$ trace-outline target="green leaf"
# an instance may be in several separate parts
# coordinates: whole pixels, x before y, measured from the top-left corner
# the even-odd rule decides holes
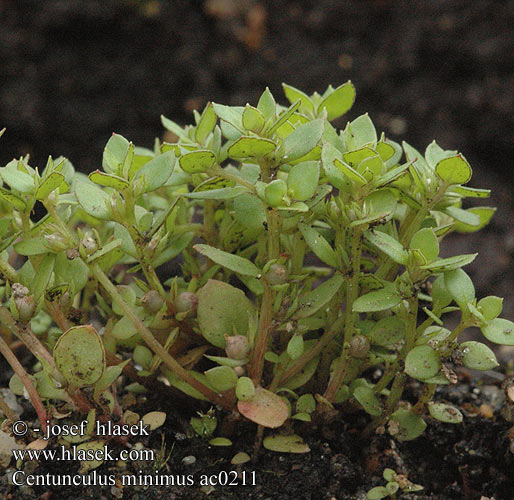
[[[318,114],[325,108],[327,111],[327,118],[331,121],[343,115],[351,108],[355,100],[356,93],[355,88],[352,83],[349,81],[338,87],[324,99],[320,103],[317,110]]]
[[[293,434],[294,435],[284,435],[268,436],[264,438],[263,443],[264,448],[272,451],[286,453],[308,453],[310,450],[309,446],[305,443],[301,437]]]
[[[313,315],[323,307],[327,305],[343,284],[345,280],[343,276],[339,274],[336,274],[329,279],[310,292],[300,297],[295,315],[296,319],[306,318]]]
[[[100,378],[104,372],[105,368],[105,353],[102,341],[95,329],[91,326],[77,326],[69,329],[61,336],[55,345],[53,355],[57,368],[70,385],[79,388],[89,385],[95,384]]]
[[[439,243],[437,238],[432,228],[425,228],[420,230],[414,234],[409,245],[410,249],[415,249],[421,251],[427,262],[433,262],[437,257],[439,253]]]
[[[279,427],[286,421],[289,416],[289,408],[282,398],[276,394],[268,390],[261,387],[257,387],[253,396],[250,400],[246,401],[239,400],[237,406],[239,413],[253,422],[268,428],[275,428]]]
[[[279,137],[283,138],[291,133],[294,129],[292,122],[294,120],[288,121],[288,120],[293,117],[294,113],[300,106],[300,101],[297,101],[288,108],[280,113],[276,120],[273,122],[267,131],[268,136],[276,133]],[[300,123],[304,123],[308,120],[304,121],[300,121]]]
[[[369,335],[372,343],[376,345],[385,346],[393,346],[403,340],[406,332],[406,327],[404,321],[395,315],[380,319],[377,323],[375,323]]]
[[[204,255],[216,263],[231,270],[232,271],[247,276],[256,277],[254,278],[260,277],[261,271],[249,260],[239,256],[223,251],[211,246],[202,244],[196,244],[193,248],[200,253]]]
[[[173,152],[169,151],[153,158],[153,159],[143,165],[137,172],[133,180],[144,178],[144,191],[145,193],[153,191],[163,186],[172,174],[175,164],[175,156]]]
[[[213,108],[217,116],[223,121],[228,123],[238,131],[238,132],[243,133],[244,129],[242,121],[242,115],[244,111],[243,107],[234,107],[213,103],[212,104]]]
[[[190,424],[197,434],[202,438],[210,436],[213,434],[217,426],[217,419],[209,415],[203,415],[200,417],[192,417],[190,420]]]
[[[468,254],[450,257],[449,258],[441,259],[436,260],[431,263],[422,266],[419,268],[429,270],[433,273],[449,271],[457,269],[469,264],[475,259],[478,254]]]
[[[367,230],[363,232],[366,239],[368,241],[379,250],[383,252],[396,262],[400,264],[406,264],[408,257],[408,252],[403,247],[400,242],[391,236],[379,230]]]
[[[288,343],[286,350],[290,358],[294,360],[300,357],[304,352],[304,343],[302,335],[293,335]]]
[[[349,165],[343,161],[335,157],[334,164],[348,179],[354,182],[359,186],[363,186],[368,183],[365,177],[364,177]]]
[[[163,115],[161,115],[161,122],[164,127],[165,128],[170,131],[174,134],[181,139],[187,141],[185,142],[190,142],[190,138],[188,136],[185,130],[173,121],[167,118]]]
[[[206,358],[222,366],[234,367],[241,366],[242,366],[247,363],[248,360],[242,359],[236,359],[219,356],[205,355],[204,355]]]
[[[129,140],[118,134],[113,134],[105,146],[103,154],[102,165],[104,171],[116,174],[120,174],[123,165],[129,149]]]
[[[41,200],[45,200],[49,195],[53,191],[61,186],[65,180],[65,176],[60,173],[54,171],[44,178],[38,187],[35,193],[36,199]]]
[[[514,345],[514,322],[501,318],[495,318],[487,323],[486,325],[481,326],[482,334],[490,341],[494,343],[506,345]]]
[[[351,185],[348,178],[335,164],[335,160],[341,158],[341,152],[328,142],[324,142],[323,145],[321,159],[322,157],[322,165],[330,183],[336,188],[344,191],[348,190]]]
[[[91,182],[80,181],[76,183],[75,194],[79,203],[84,211],[88,214],[96,218],[106,220],[110,220],[112,216],[109,207],[109,203],[110,199],[108,194]]]
[[[284,204],[284,198],[287,193],[287,186],[286,182],[282,179],[275,179],[264,186],[264,195],[265,199],[269,205],[276,207]]]
[[[226,366],[219,366],[208,370],[204,372],[207,379],[211,385],[217,391],[223,392],[231,389],[236,386],[236,384],[238,381],[238,377],[233,368]]]
[[[379,416],[382,412],[382,408],[380,402],[376,396],[375,396],[373,388],[365,386],[361,386],[356,388],[353,394],[354,398],[358,401],[367,413],[372,416]]]
[[[51,255],[45,255],[41,261],[37,269],[37,272],[34,279],[31,284],[30,288],[34,295],[36,302],[38,302],[45,290],[50,280],[54,267],[55,259],[55,255],[49,254]]]
[[[245,129],[252,131],[256,133],[260,132],[265,124],[265,120],[264,116],[260,110],[248,104],[247,104],[243,113],[242,118],[242,122]]]
[[[263,114],[266,120],[271,119],[269,118],[274,118],[276,109],[276,103],[274,97],[267,86],[265,90],[259,100],[257,107]]]
[[[405,359],[405,372],[412,377],[419,380],[426,380],[436,375],[439,371],[441,367],[440,357],[437,351],[436,351],[427,345],[423,345],[415,347],[409,351]]]
[[[462,233],[467,233],[474,232],[478,231],[484,227],[488,224],[495,213],[497,208],[491,207],[474,207],[465,211],[471,214],[478,216],[479,220],[478,225],[472,225],[464,223],[460,221],[456,221],[453,227],[455,231]]]
[[[50,251],[43,237],[37,237],[33,238],[22,239],[18,242],[14,244],[14,249],[19,255],[28,256],[44,254],[48,253]]]
[[[245,193],[238,196],[234,200],[234,214],[237,221],[243,226],[253,230],[260,230],[264,228],[264,223],[266,219],[265,209],[261,200],[255,195],[249,193]]]
[[[22,160],[13,160],[4,167],[0,168],[0,177],[10,188],[25,194],[33,194],[35,187],[34,180],[32,176],[19,168],[19,166],[23,164]]]
[[[203,286],[198,294],[198,309],[197,313],[200,330],[203,336],[212,344],[218,347],[225,348],[226,343],[223,335],[227,334],[231,335],[234,330],[240,335],[246,335],[248,331],[248,316],[253,312],[253,308],[252,304],[242,291],[226,283],[211,279]]]
[[[353,312],[376,312],[390,309],[398,304],[403,298],[392,288],[388,287],[383,289],[372,291],[358,298],[353,304]]]
[[[253,381],[248,377],[243,376],[238,379],[236,386],[235,394],[239,401],[250,401],[255,395],[256,390]]]
[[[237,159],[248,158],[261,158],[273,152],[276,148],[276,144],[272,141],[268,139],[253,137],[242,136],[228,148],[228,153],[229,157]]]
[[[309,414],[314,412],[316,408],[316,403],[313,394],[302,394],[296,402],[296,408],[297,412],[305,413]]]
[[[227,200],[235,198],[246,192],[245,188],[241,186],[230,187],[210,190],[195,191],[190,193],[185,193],[181,195],[186,198],[195,199]]]
[[[284,155],[283,159],[286,163],[302,157],[311,151],[317,144],[321,138],[324,128],[324,121],[321,119],[317,119],[306,123],[299,126],[284,139],[283,144]]]
[[[79,292],[86,286],[89,276],[89,269],[82,259],[78,258],[71,260],[67,258],[65,253],[61,252],[56,257],[56,262],[54,267],[55,281],[57,283],[69,283],[74,294]]]
[[[216,124],[217,118],[215,113],[212,107],[211,103],[208,103],[203,112],[196,128],[195,137],[196,141],[202,145],[208,136],[213,130]]]
[[[300,90],[286,84],[282,83],[283,90],[286,97],[289,101],[292,104],[300,100],[300,111],[305,112],[309,112],[314,113],[314,106],[309,96]]]
[[[95,399],[97,399],[98,395],[103,391],[108,389],[118,378],[122,374],[123,368],[130,362],[130,358],[118,364],[107,367],[102,375],[99,380],[95,383],[95,387],[94,391],[95,395]]]
[[[180,166],[185,172],[190,173],[198,173],[205,172],[209,169],[215,164],[216,160],[216,156],[212,151],[206,150],[199,150],[188,153],[181,156],[179,162]]]
[[[218,437],[210,440],[209,439],[209,444],[212,446],[224,446],[224,447],[228,446],[232,446],[233,442],[229,439],[224,437]]]
[[[310,199],[315,193],[318,186],[320,171],[319,161],[307,161],[295,164],[288,173],[287,184],[289,192],[292,199],[303,201]]]
[[[333,267],[337,268],[339,264],[336,252],[322,235],[315,229],[303,223],[299,223],[298,227],[308,246],[320,260]]]
[[[375,127],[367,112],[366,113],[358,117],[348,124],[349,133],[351,138],[350,140],[350,144],[347,143],[348,149],[352,150],[361,148],[366,145],[370,144],[374,145],[377,141],[377,135]]]
[[[495,296],[489,296],[483,298],[478,302],[477,306],[483,315],[486,320],[491,320],[497,318],[501,314],[503,307],[503,298]]]
[[[121,191],[129,186],[129,182],[119,176],[112,174],[108,174],[97,170],[89,174],[89,179],[96,184],[107,187],[111,187],[119,191]]]
[[[389,492],[388,491],[385,487],[381,486],[376,486],[378,487],[373,487],[366,495],[366,499],[369,500],[380,500],[389,496]]]
[[[461,412],[456,408],[450,405],[442,403],[437,403],[431,402],[427,405],[431,416],[437,420],[447,423],[453,423],[457,424],[463,422],[463,416]]]
[[[488,198],[492,190],[486,189],[473,188],[466,186],[462,186],[458,185],[453,188],[453,192],[457,193],[463,197],[484,198]]]
[[[464,210],[458,207],[454,206],[449,206],[442,211],[454,219],[455,222],[460,222],[466,226],[470,226],[476,230],[478,230],[478,226],[480,225],[480,217],[472,212],[468,210]]]
[[[19,211],[24,211],[26,207],[25,201],[16,195],[12,193],[8,190],[0,186],[0,199],[2,199],[11,205]]]
[[[390,421],[398,423],[398,430],[393,436],[399,441],[407,441],[412,440],[420,436],[424,431],[426,427],[426,424],[420,416],[412,411],[404,409],[399,409],[390,416]]]
[[[438,162],[435,168],[436,172],[443,181],[450,185],[455,184],[466,184],[471,179],[472,173],[471,167],[462,154],[458,154],[458,155],[443,159]]]
[[[466,307],[469,302],[472,302],[475,297],[475,289],[471,278],[461,269],[456,269],[445,273],[444,278],[445,286],[449,293],[461,309]]]
[[[119,321],[117,321],[112,330],[112,334],[116,339],[121,340],[126,340],[132,337],[137,334],[137,330],[131,321],[127,316],[123,316]]]
[[[481,342],[473,341],[468,341],[460,344],[459,348],[463,355],[462,360],[464,366],[471,369],[484,371],[493,369],[499,366],[494,352],[487,346]]]

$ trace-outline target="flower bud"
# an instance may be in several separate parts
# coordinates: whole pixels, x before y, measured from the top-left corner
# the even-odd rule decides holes
[[[369,352],[370,346],[370,342],[368,338],[363,335],[357,335],[351,340],[350,345],[349,352],[351,356],[355,358],[360,359],[366,358]]]
[[[198,305],[198,298],[196,294],[192,292],[181,292],[177,297],[175,301],[175,308],[178,313],[189,312],[196,312]]]
[[[248,340],[245,336],[240,335],[236,335],[232,336],[225,335],[226,345],[225,350],[228,357],[233,359],[240,360],[248,358],[251,349]]]
[[[29,321],[33,316],[35,312],[37,306],[33,295],[29,295],[21,297],[15,297],[14,299],[15,305],[19,315],[19,320],[25,323]]]
[[[233,368],[237,376],[240,377],[244,375],[245,374],[245,370],[243,366],[237,366]]]
[[[267,281],[270,285],[279,285],[284,284],[287,280],[288,276],[288,272],[285,266],[278,264],[272,264],[266,274],[265,277]]]
[[[14,299],[19,298],[25,297],[29,292],[28,288],[27,288],[23,285],[20,283],[14,283],[12,286],[12,295]]]
[[[68,248],[68,244],[65,238],[61,234],[57,233],[50,234],[44,235],[45,243],[48,248],[52,251],[57,253],[62,251]]]
[[[158,312],[161,308],[164,302],[162,298],[156,290],[150,290],[145,293],[141,299],[141,304],[146,311],[150,313],[154,313]]]
[[[87,255],[91,255],[92,254],[98,250],[98,245],[94,238],[88,235],[85,235],[81,242],[81,244],[83,247]]]

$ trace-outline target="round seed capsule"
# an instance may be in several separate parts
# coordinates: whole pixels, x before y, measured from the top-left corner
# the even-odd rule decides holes
[[[272,264],[267,272],[265,276],[267,281],[271,285],[279,285],[284,284],[287,280],[288,276],[288,272],[286,267],[280,264]]]
[[[357,335],[352,339],[350,343],[350,347],[349,351],[351,356],[360,359],[366,358],[369,352],[370,347],[370,343],[368,338],[362,335]]]

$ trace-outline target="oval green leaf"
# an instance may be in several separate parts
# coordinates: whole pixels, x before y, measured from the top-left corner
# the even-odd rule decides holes
[[[426,380],[436,375],[439,371],[441,367],[440,357],[437,351],[436,351],[427,345],[420,345],[422,346],[417,346],[410,350],[405,359],[405,372],[412,377],[419,380]]]
[[[92,385],[98,381],[104,372],[105,368],[105,353],[102,341],[99,335],[92,326],[77,326],[69,329],[61,336],[55,345],[53,355],[57,368],[70,385],[80,388],[88,385]]]

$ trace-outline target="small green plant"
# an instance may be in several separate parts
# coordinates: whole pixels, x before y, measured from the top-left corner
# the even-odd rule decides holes
[[[371,489],[366,496],[367,500],[380,500],[388,497],[394,500],[403,492],[408,493],[420,491],[424,489],[423,486],[412,483],[405,475],[396,473],[393,469],[385,468],[383,473],[383,477],[387,482],[386,486],[378,486]]]
[[[488,370],[498,366],[494,353],[481,341],[458,342],[459,333],[476,326],[493,343],[514,345],[514,323],[500,318],[502,299],[493,296],[477,299],[472,281],[462,268],[475,259],[474,253],[443,258],[438,254],[442,238],[455,231],[466,233],[482,229],[494,214],[493,207],[462,208],[466,198],[486,198],[490,191],[467,186],[472,170],[463,155],[431,143],[422,154],[405,142],[401,145],[379,134],[367,113],[354,119],[339,131],[330,123],[348,112],[356,96],[351,82],[310,95],[284,84],[289,107],[279,105],[267,88],[256,105],[227,106],[210,102],[185,128],[162,116],[163,125],[175,138],[174,142],[155,141],[153,149],[140,148],[116,133],[108,140],[100,169],[86,175],[77,172],[66,158],[48,159],[45,169],[32,168],[27,157],[14,160],[0,169],[0,350],[15,371],[10,387],[17,395],[27,392],[44,427],[59,400],[94,419],[118,413],[115,382],[122,373],[133,380],[125,389],[132,391],[152,390],[158,378],[193,398],[216,405],[218,414],[199,415],[190,422],[198,434],[209,438],[223,415],[244,417],[258,425],[257,442],[272,450],[303,453],[310,450],[300,436],[282,431],[287,420],[308,422],[340,403],[355,404],[371,416],[370,429],[385,428],[398,440],[414,439],[424,431],[426,410],[435,419],[457,424],[463,417],[457,408],[431,400],[438,385],[456,382],[448,362],[456,360],[471,369]],[[8,345],[13,337],[22,341],[39,361],[29,376]],[[410,406],[400,400],[410,377],[423,383],[417,404]],[[451,331],[443,326],[446,314],[460,310],[460,323]],[[182,270],[178,276],[167,276],[165,264],[177,258]],[[36,204],[43,206],[47,214],[35,222],[32,215]],[[382,374],[377,381],[369,376],[379,368]],[[265,428],[279,430],[264,437]]]

